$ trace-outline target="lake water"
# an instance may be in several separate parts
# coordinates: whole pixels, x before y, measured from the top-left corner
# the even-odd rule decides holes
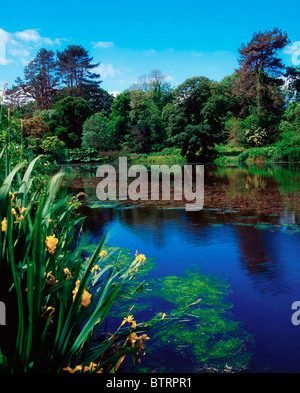
[[[202,211],[188,212],[180,206],[148,203],[125,206],[97,206],[95,187],[99,181],[95,176],[95,169],[81,166],[73,177],[71,184],[75,192],[84,191],[88,196],[87,203],[94,208],[85,207],[81,210],[87,216],[86,226],[91,233],[95,242],[108,230],[107,245],[127,248],[134,254],[136,250],[154,259],[154,269],[148,274],[154,283],[170,276],[185,277],[186,270],[191,267],[204,276],[217,278],[229,285],[229,290],[223,301],[233,304],[229,311],[230,317],[239,322],[244,334],[252,336],[248,346],[244,343],[242,350],[252,354],[245,372],[300,372],[300,326],[293,325],[291,318],[293,313],[292,304],[300,299],[300,169],[296,166],[228,167],[223,168],[207,165],[205,169],[205,202]],[[142,363],[146,371],[170,371],[179,372],[203,370],[195,359],[182,365],[189,357],[190,345],[171,342],[173,335],[165,347],[161,347],[159,356],[157,351],[151,351],[151,339],[147,345],[150,349]],[[159,298],[158,294],[140,314],[140,318],[159,310],[169,312],[171,303]],[[213,340],[225,341],[220,332]],[[230,371],[229,359],[223,362]]]

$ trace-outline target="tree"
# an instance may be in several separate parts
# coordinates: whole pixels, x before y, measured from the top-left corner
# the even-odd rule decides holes
[[[55,109],[57,114],[58,120],[58,125],[55,130],[55,135],[65,142],[68,148],[73,148],[80,147],[81,143],[82,129],[83,124],[87,118],[92,115],[92,111],[87,102],[80,97],[67,97],[55,103]]]
[[[92,86],[85,86],[82,91],[81,97],[87,102],[94,113],[100,112],[105,115],[109,115],[111,111],[112,105],[114,101],[114,97],[105,90],[99,87],[91,85]],[[77,97],[79,90],[75,87],[63,87],[57,91],[55,95],[52,100],[54,104],[62,99],[70,96],[73,97]]]
[[[284,115],[280,123],[280,137],[276,145],[276,149],[275,153],[278,161],[289,162],[299,162],[300,158],[300,102],[293,101],[289,104],[284,113]]]
[[[221,130],[221,120],[216,121],[217,116],[224,116],[223,103],[219,103],[220,99],[213,95],[215,83],[206,77],[194,77],[188,79],[174,90],[174,99],[172,104],[167,104],[163,111],[163,118],[166,123],[166,128],[168,139],[167,141],[170,146],[175,146],[182,149],[182,154],[192,160],[198,159],[201,160],[207,160],[211,153],[211,149],[218,140]],[[216,109],[219,113],[215,114]],[[222,107],[222,111],[218,108]]]
[[[98,151],[114,150],[116,146],[112,127],[108,119],[104,115],[100,113],[94,114],[85,121],[83,125],[82,146],[83,149],[93,148]]]
[[[19,83],[24,89],[28,93],[35,99],[36,104],[36,108],[41,109],[49,109],[51,106],[51,99],[54,95],[58,85],[57,69],[53,51],[49,51],[43,48],[38,51],[36,58],[29,63],[24,69],[24,74],[25,80],[24,84]]]
[[[287,80],[287,84],[289,95],[289,99],[291,100],[295,100],[300,103],[300,67],[287,67],[285,76]]]
[[[242,109],[241,116],[246,117],[255,112],[258,127],[264,127],[277,120],[278,120],[278,113],[281,113],[284,103],[283,97],[279,88],[283,83],[282,77],[284,68],[282,61],[278,56],[278,52],[286,46],[289,42],[287,34],[276,28],[271,31],[254,33],[252,40],[247,45],[243,44],[239,50],[240,56],[239,60],[240,68],[237,70],[238,76],[234,83],[234,88],[235,94],[240,98],[242,105]]]
[[[161,117],[161,112],[158,106],[156,105],[151,96],[151,92],[144,92],[140,90],[134,90],[130,91],[131,107],[130,117],[132,125],[131,131],[132,137],[132,142],[135,146],[135,151],[144,153],[148,153],[151,151],[159,151],[164,147],[165,137],[165,129]]]
[[[277,52],[285,47],[289,42],[287,35],[277,28],[275,28],[271,31],[254,33],[252,40],[246,46],[243,42],[239,51],[240,55],[239,64],[245,70],[254,71],[257,75],[260,71],[274,77],[278,77],[282,75],[282,72],[285,67],[284,66],[281,59],[277,57]]]
[[[130,109],[131,134],[130,143],[132,148],[137,152],[147,153],[151,151],[158,151],[164,148],[166,139],[165,126],[161,116],[163,109],[167,103],[171,101],[172,97],[172,90],[170,84],[166,81],[167,77],[158,70],[152,70],[148,76],[144,75],[139,78],[138,82],[130,87],[130,101],[131,111]]]
[[[206,126],[208,134],[208,140],[217,143],[225,142],[227,138],[225,128],[225,124],[228,119],[231,115],[235,113],[236,107],[236,103],[234,99],[231,95],[230,87],[223,83],[211,82],[211,95],[204,104],[200,114],[204,117],[202,121]]]
[[[75,91],[77,96],[81,96],[83,92],[83,88],[94,86],[99,88],[100,80],[100,75],[92,72],[93,69],[99,66],[100,63],[92,64],[93,58],[89,56],[88,51],[80,45],[69,45],[64,51],[60,52],[58,50],[57,54],[59,74],[63,85],[72,90]]]
[[[142,91],[149,94],[149,95],[159,109],[161,111],[166,104],[171,101],[172,97],[172,89],[170,84],[167,80],[167,76],[162,74],[161,70],[153,69],[149,75],[143,75],[139,77],[138,82],[131,86],[130,90],[137,90]]]
[[[165,106],[162,112],[162,118],[166,125],[167,142],[169,146],[174,146],[178,147],[182,149],[182,154],[186,155],[189,150],[189,139],[188,134],[185,129],[188,124],[188,120],[185,116],[184,110],[178,103],[174,102],[175,103],[170,103]]]
[[[94,113],[101,113],[106,116],[110,114],[114,100],[114,97],[105,90],[96,86],[92,85],[93,86],[84,86],[82,94],[82,98],[87,102]]]
[[[115,98],[109,118],[112,126],[114,130],[115,138],[119,146],[124,142],[126,136],[129,136],[131,128],[131,120],[130,116],[131,106],[130,91],[124,91]]]

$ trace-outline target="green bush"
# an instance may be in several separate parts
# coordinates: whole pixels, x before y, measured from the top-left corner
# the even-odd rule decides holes
[[[103,160],[99,157],[99,153],[93,148],[89,148],[85,149],[74,148],[76,149],[66,149],[65,151],[66,157],[66,161],[71,162],[84,162],[99,161]]]
[[[276,151],[274,155],[274,160],[282,162],[300,162],[300,102],[292,102],[288,107],[285,112],[285,118],[281,121],[280,126],[281,136],[280,134],[280,139],[276,144]]]
[[[65,145],[66,144],[62,141],[56,136],[50,136],[43,140],[41,146],[45,153],[55,153],[60,151],[64,149]]]
[[[41,149],[47,154],[49,154],[49,158],[51,159],[59,162],[64,161],[65,157],[65,151],[64,153],[65,144],[64,142],[60,140],[57,136],[48,136],[42,141],[41,145]]]
[[[276,151],[276,147],[275,145],[271,145],[271,146],[260,147],[254,148],[249,149],[241,153],[238,157],[238,162],[244,162],[248,160],[254,160],[258,158],[260,158],[266,161],[273,161],[274,159],[274,155]]]
[[[248,156],[251,158],[263,157],[266,159],[271,159],[273,156],[274,152],[276,148],[273,146],[267,146],[265,147],[257,148],[253,148],[248,150]]]
[[[299,162],[300,160],[300,145],[295,145],[291,143],[287,143],[286,141],[280,141],[280,142],[276,144],[276,148],[273,155],[273,161],[280,162]]]
[[[274,145],[258,148],[253,148],[241,153],[238,157],[238,162],[243,163],[243,162],[255,160],[256,158],[260,158],[266,161],[271,162],[280,162],[284,163],[289,162],[300,162],[300,146],[289,145],[283,142],[279,142]]]
[[[238,157],[238,161],[239,163],[243,163],[246,162],[249,156],[248,151],[243,151],[245,152],[240,153]]]

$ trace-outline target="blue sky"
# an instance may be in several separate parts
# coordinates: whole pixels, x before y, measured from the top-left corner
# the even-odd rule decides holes
[[[248,43],[256,31],[270,30],[275,26],[288,33],[291,44],[281,55],[287,65],[292,65],[292,55],[298,48],[294,43],[300,40],[299,18],[300,4],[298,0],[274,1],[199,0],[171,1],[167,0],[143,2],[134,0],[120,1],[79,0],[25,1],[5,1],[1,6],[0,41],[0,82],[7,81],[11,87],[17,76],[23,77],[24,66],[34,58],[39,48],[43,47],[54,50],[62,50],[69,44],[80,44],[87,49],[96,62],[101,62],[98,70],[103,81],[101,87],[109,91],[123,91],[136,81],[138,77],[149,73],[154,69],[158,69],[165,75],[172,86],[176,86],[188,78],[203,75],[217,81],[230,74],[237,68],[238,51],[242,42]]]

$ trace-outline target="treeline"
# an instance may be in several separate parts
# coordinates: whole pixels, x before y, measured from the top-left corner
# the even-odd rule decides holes
[[[254,33],[252,40],[246,45],[242,43],[239,53],[239,68],[220,82],[213,81],[204,76],[189,78],[177,87],[172,87],[165,76],[158,70],[153,70],[149,75],[141,77],[137,83],[115,97],[100,87],[101,83],[100,75],[95,72],[98,66],[82,46],[71,45],[61,52],[54,53],[41,48],[36,57],[24,68],[24,79],[17,78],[15,86],[8,90],[8,99],[7,104],[13,111],[14,116],[25,119],[24,126],[24,136],[34,142],[37,148],[49,152],[59,152],[66,148],[70,150],[79,149],[97,154],[113,151],[118,151],[124,153],[151,153],[160,151],[166,148],[179,148],[183,156],[190,160],[208,161],[214,156],[216,144],[228,144],[256,148],[280,143],[294,152],[299,152],[300,112],[300,67],[285,67],[279,56],[282,49],[290,42],[286,33],[274,27],[272,31]]]

